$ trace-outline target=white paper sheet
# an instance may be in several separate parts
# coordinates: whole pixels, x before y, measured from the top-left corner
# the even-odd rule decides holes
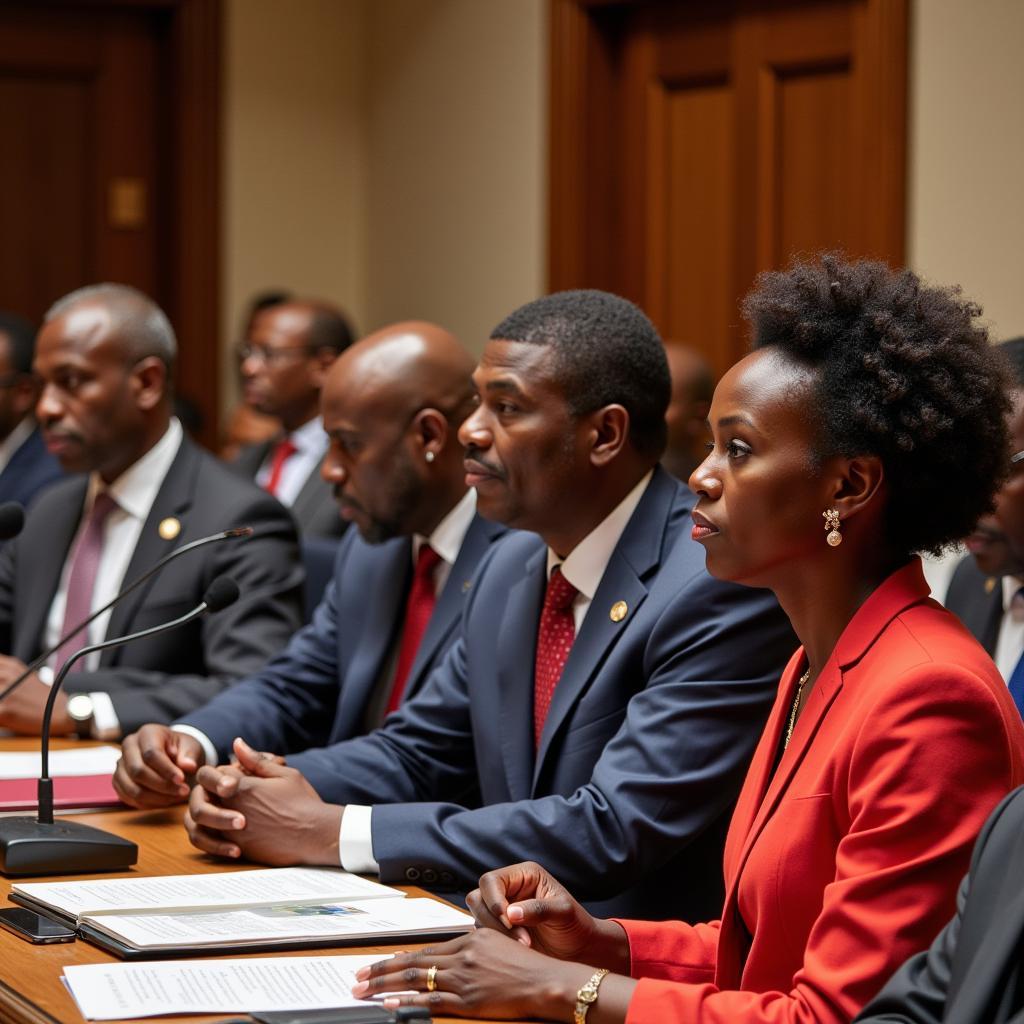
[[[355,972],[364,965],[383,959],[379,955],[253,958],[120,964],[71,965],[64,968],[64,978],[84,1017],[95,1020],[114,1020],[153,1016],[198,1013],[244,1013],[254,1011],[335,1008],[360,1004],[351,995]]]
[[[179,915],[103,915],[93,920],[107,932],[140,949],[178,948],[202,945],[248,943],[329,938],[348,939],[359,938],[371,942],[392,937],[471,930],[475,922],[468,914],[434,900],[397,898],[317,905],[281,904],[260,909],[194,913]]]
[[[270,905],[281,903],[315,903],[403,896],[399,890],[333,868],[277,868],[259,870],[172,876],[37,883],[15,883],[12,890],[71,916],[137,912],[177,912],[196,909]]]
[[[110,745],[50,751],[49,768],[51,778],[113,774],[120,756],[120,749]],[[0,752],[0,779],[38,778],[41,773],[41,754],[36,752]]]

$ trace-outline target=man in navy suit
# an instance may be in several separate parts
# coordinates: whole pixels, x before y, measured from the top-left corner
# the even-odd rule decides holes
[[[770,594],[715,581],[705,571],[703,549],[691,538],[693,494],[656,465],[664,448],[669,376],[662,344],[651,322],[632,304],[604,292],[580,291],[544,297],[513,313],[495,329],[473,376],[479,405],[460,430],[467,475],[483,515],[528,532],[512,534],[490,551],[472,583],[458,639],[418,692],[378,731],[289,759],[287,766],[236,741],[239,767],[202,768],[185,822],[194,845],[216,854],[280,864],[339,864],[353,871],[378,871],[384,882],[417,883],[445,891],[466,890],[488,868],[519,859],[536,859],[583,891],[597,912],[694,919],[721,905],[721,837],[794,638]]]
[[[451,334],[432,324],[409,322],[386,327],[344,351],[328,373],[323,394],[324,423],[331,442],[323,463],[323,477],[339,494],[342,516],[356,525],[342,540],[332,580],[310,623],[261,671],[180,720],[173,728],[149,724],[125,740],[114,783],[125,801],[136,806],[157,806],[182,799],[189,792],[183,780],[201,764],[214,764],[230,755],[232,739],[241,733],[261,746],[290,754],[363,734],[378,725],[389,711],[414,692],[451,644],[475,566],[505,528],[475,515],[475,495],[465,484],[456,428],[472,407],[472,359]],[[434,601],[417,601],[417,564],[428,575]]]
[[[60,465],[46,448],[32,413],[38,396],[39,386],[31,371],[34,354],[34,332],[31,325],[19,316],[0,312],[0,502],[14,501],[27,506],[39,491],[62,476]]]

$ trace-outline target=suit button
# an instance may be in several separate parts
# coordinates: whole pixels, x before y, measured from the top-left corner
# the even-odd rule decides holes
[[[414,867],[406,868],[405,875],[406,880],[410,882],[417,882],[420,878],[420,870]]]
[[[455,882],[455,878],[452,872],[446,871],[442,871],[440,874],[440,879],[442,883],[447,884],[452,884]]]
[[[434,869],[426,868],[422,873],[422,881],[427,884],[432,884],[437,882],[438,878],[438,874]]]

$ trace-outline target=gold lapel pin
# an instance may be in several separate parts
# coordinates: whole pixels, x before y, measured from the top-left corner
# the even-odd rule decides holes
[[[609,614],[611,621],[617,623],[623,620],[626,616],[628,612],[628,607],[626,602],[620,600],[614,603],[611,608]]]
[[[178,536],[181,530],[181,523],[176,517],[166,517],[159,523],[158,530],[159,536],[165,540],[173,540]]]
[[[472,584],[472,580],[465,580],[462,584],[462,592],[464,593],[468,592],[471,588]]]
[[[984,588],[986,594],[991,594],[996,586],[996,578],[990,577],[985,580]]]

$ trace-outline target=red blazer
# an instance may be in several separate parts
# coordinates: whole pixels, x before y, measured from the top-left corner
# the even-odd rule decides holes
[[[752,1022],[836,1024],[849,1021],[907,957],[925,948],[953,913],[957,886],[968,865],[972,844],[989,812],[1009,790],[1024,781],[1024,727],[993,662],[953,615],[932,601],[917,559],[887,579],[854,615],[808,697],[789,746],[772,774],[804,662],[802,649],[791,659],[734,812],[724,854],[726,897],[722,920],[703,925],[623,921],[630,943],[633,976],[641,979],[630,1004],[626,1024],[741,1024]]]

